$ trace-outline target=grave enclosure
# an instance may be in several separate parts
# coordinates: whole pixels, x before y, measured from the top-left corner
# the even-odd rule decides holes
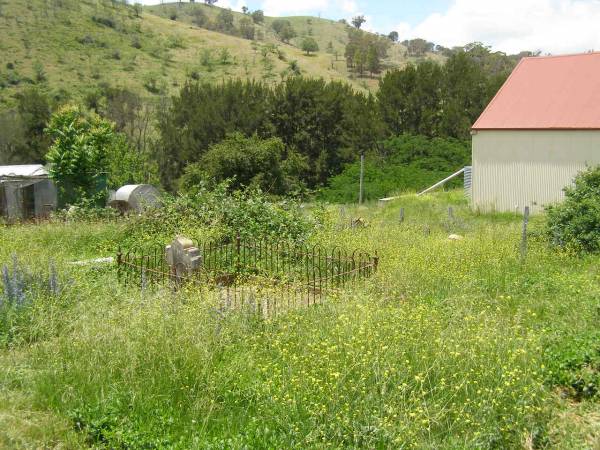
[[[175,290],[183,286],[213,289],[220,292],[222,306],[229,308],[246,308],[265,316],[271,316],[290,309],[320,304],[329,296],[349,285],[366,280],[376,272],[380,258],[359,250],[348,252],[340,248],[326,249],[322,247],[267,240],[249,240],[236,237],[228,240],[198,244],[185,237],[178,237],[170,245],[143,249],[137,248],[119,251],[116,257],[119,277],[122,283],[143,288],[164,287]]]

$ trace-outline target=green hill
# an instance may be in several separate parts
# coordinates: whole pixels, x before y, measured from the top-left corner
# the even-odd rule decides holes
[[[374,90],[377,86],[378,79],[366,76],[357,79],[348,71],[344,57],[345,47],[348,42],[348,30],[350,26],[344,22],[308,16],[264,17],[264,23],[253,24],[257,31],[257,43],[278,45],[283,52],[291,52],[299,62],[306,75],[321,77],[328,79],[345,79],[360,88]],[[169,19],[175,16],[177,21],[184,22],[190,25],[194,25],[195,11],[200,10],[206,17],[208,22],[216,22],[222,8],[199,3],[166,3],[161,5],[149,6],[144,9],[152,14]],[[417,62],[420,58],[407,56],[407,47],[399,43],[395,43],[390,47],[387,58],[382,61],[384,69],[401,67],[410,62]],[[289,44],[283,43],[276,35],[272,28],[273,21],[283,19],[290,22],[297,36],[290,40]],[[298,51],[304,38],[310,36],[317,41],[320,51],[313,57],[309,57]],[[239,26],[240,21],[245,17],[251,17],[238,12],[232,11],[235,26]],[[445,60],[442,56],[430,52],[426,57],[430,59]]]
[[[256,26],[257,38],[252,40],[199,27],[193,24],[193,8],[201,9],[209,19],[215,19],[222,9],[201,4],[168,4],[142,9],[107,0],[31,0],[0,3],[0,61],[0,110],[14,106],[16,95],[28,86],[37,85],[58,99],[81,99],[101,85],[121,86],[149,96],[176,91],[188,79],[215,81],[231,78],[250,78],[275,84],[289,73],[290,64],[295,60],[302,74],[332,80],[347,80],[358,89],[375,89],[378,81],[368,77],[356,79],[346,68],[343,52],[347,37],[345,24],[329,20],[311,17],[288,17],[299,36],[286,44],[278,41],[271,27],[274,18],[265,18],[264,24]],[[395,67],[407,64],[406,50],[401,44],[393,44],[383,67]],[[302,38],[310,33],[318,43],[321,50],[314,55],[308,56],[298,47]],[[242,14],[233,12],[236,25],[243,18]]]

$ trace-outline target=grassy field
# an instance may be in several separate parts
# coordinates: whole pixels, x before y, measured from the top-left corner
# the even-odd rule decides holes
[[[248,78],[273,83],[280,81],[291,61],[296,61],[304,75],[333,80],[346,80],[359,89],[375,89],[378,81],[372,78],[350,79],[343,56],[346,39],[345,25],[320,18],[290,17],[300,36],[289,45],[277,42],[270,27],[274,18],[266,18],[265,25],[258,26],[264,36],[262,40],[252,41],[192,26],[190,11],[193,7],[203,9],[209,17],[214,17],[220,9],[203,5],[173,4],[145,8],[139,17],[131,7],[124,7],[121,3],[101,0],[32,0],[27,2],[16,1],[0,3],[0,60],[0,110],[14,106],[16,95],[28,86],[37,85],[59,99],[80,100],[103,84],[126,87],[148,97],[176,92],[188,79],[214,82],[232,78]],[[297,46],[310,27],[321,48],[315,55],[307,56]],[[397,44],[391,50],[385,67],[397,67],[408,63],[403,45]],[[338,59],[325,51],[330,40],[340,55]],[[263,52],[264,47],[271,44],[277,45],[278,52]],[[170,20],[171,11],[176,11],[177,20]],[[236,24],[242,15],[235,12]]]
[[[2,315],[0,390],[0,448],[351,448],[597,448],[600,441],[599,410],[594,393],[567,384],[570,375],[579,374],[595,383],[599,319],[600,279],[597,257],[577,257],[550,250],[542,237],[543,217],[532,218],[527,258],[520,257],[521,219],[511,214],[478,215],[469,210],[459,191],[419,198],[407,194],[391,204],[316,208],[326,223],[310,237],[314,243],[380,252],[380,271],[368,282],[343,291],[321,306],[290,312],[272,320],[261,320],[233,311],[216,313],[216,293],[145,291],[118,284],[114,267],[97,269],[68,265],[68,261],[113,255],[127,228],[127,223],[84,224],[72,223],[15,226],[0,229],[0,260],[12,267],[12,254],[30,271],[47,274],[54,263],[59,277],[55,293],[36,296],[17,315]],[[364,217],[367,227],[353,230],[346,225],[353,218]],[[398,222],[399,208],[405,208],[405,223]],[[451,232],[463,236],[463,240],[449,241]],[[454,207],[454,220],[448,219],[447,206]]]

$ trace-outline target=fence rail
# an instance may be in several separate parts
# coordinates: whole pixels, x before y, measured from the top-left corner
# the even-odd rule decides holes
[[[328,295],[353,283],[367,279],[377,270],[379,258],[358,250],[348,252],[341,248],[325,249],[318,245],[312,246],[265,240],[245,240],[238,237],[224,241],[197,244],[202,259],[199,269],[185,275],[177,274],[166,262],[164,247],[158,246],[148,249],[135,248],[125,251],[119,250],[117,257],[119,279],[126,284],[135,284],[140,286],[167,285],[175,288],[182,284],[189,284],[212,287],[219,290],[224,305],[237,308],[244,306],[270,316],[285,309],[321,303]]]

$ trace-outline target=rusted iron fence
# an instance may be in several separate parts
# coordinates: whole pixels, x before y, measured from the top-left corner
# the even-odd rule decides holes
[[[353,283],[367,279],[377,270],[379,259],[362,251],[347,252],[339,247],[327,250],[320,246],[310,246],[263,240],[244,240],[238,237],[228,241],[197,244],[203,258],[199,269],[183,276],[167,264],[164,246],[159,246],[149,249],[118,250],[117,259],[119,279],[126,284],[134,284],[142,287],[155,285],[168,286],[175,289],[184,284],[213,287],[218,290],[223,306],[234,308],[247,307],[267,315],[272,315],[282,310],[321,303],[328,296]]]

